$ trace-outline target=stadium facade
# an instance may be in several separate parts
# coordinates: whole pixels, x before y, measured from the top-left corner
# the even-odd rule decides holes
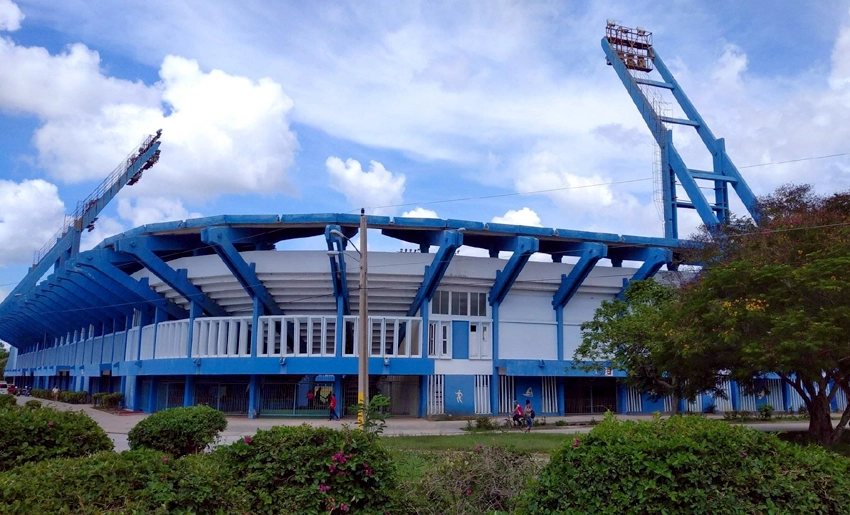
[[[344,214],[319,215],[223,216],[143,226],[113,237],[61,264],[32,290],[6,300],[0,321],[0,337],[14,345],[5,375],[29,387],[124,393],[127,408],[150,412],[177,406],[208,404],[230,414],[253,416],[325,416],[324,400],[332,390],[345,408],[356,403],[358,364],[358,297],[361,292],[357,273],[359,254],[348,241],[357,235],[360,216]],[[493,415],[510,412],[514,401],[528,399],[542,416],[578,413],[670,411],[669,401],[654,402],[619,383],[622,372],[608,369],[594,375],[573,367],[572,355],[581,338],[579,324],[590,319],[601,302],[619,294],[628,280],[649,278],[673,259],[678,240],[461,221],[367,216],[369,229],[417,247],[406,252],[368,252],[369,394],[382,393],[391,399],[391,413],[404,416]],[[730,383],[727,400],[703,399],[682,408],[699,411],[716,402],[718,410],[755,409],[764,402],[787,409],[801,405],[777,381],[766,396],[746,396]],[[277,243],[305,237],[317,250],[277,250]],[[481,257],[457,254],[461,246],[479,249]],[[547,261],[528,260],[535,253]]]

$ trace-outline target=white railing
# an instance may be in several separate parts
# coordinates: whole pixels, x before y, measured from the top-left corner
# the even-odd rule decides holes
[[[421,318],[375,317],[369,317],[371,332],[370,357],[421,357],[422,323]]]
[[[628,386],[626,389],[626,413],[640,413],[643,411],[642,402],[642,396],[640,391],[636,387],[632,386]]]
[[[138,342],[140,329],[139,327],[133,327],[127,331],[126,345],[125,348],[125,361],[134,362],[138,359],[139,340]]]
[[[155,342],[156,340],[154,359],[175,358],[184,358],[188,356],[188,342],[189,320],[181,320],[159,323],[157,328]]]
[[[212,318],[199,318],[194,321],[192,345],[192,357],[251,357],[251,327],[252,321],[251,317],[214,317]]]
[[[427,415],[441,415],[445,413],[444,396],[444,375],[433,375],[428,377],[427,406]]]
[[[515,380],[513,376],[499,376],[499,400],[498,398],[499,413],[511,413],[513,410],[513,401],[516,397]]]
[[[491,376],[487,375],[474,375],[474,406],[475,414],[486,415],[491,413],[490,390],[490,384]]]
[[[141,345],[140,360],[146,360],[153,359],[154,351],[156,324],[153,324],[142,327]]]
[[[334,356],[336,347],[336,317],[314,316],[266,316],[259,319],[257,355],[269,357],[280,356]]]
[[[554,377],[542,377],[542,404],[541,408],[543,413],[558,413],[557,379]]]

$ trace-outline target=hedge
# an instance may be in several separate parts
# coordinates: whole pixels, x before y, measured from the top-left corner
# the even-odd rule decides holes
[[[146,448],[158,450],[176,457],[197,453],[204,450],[218,439],[219,433],[227,428],[227,420],[223,413],[208,406],[194,406],[188,407],[172,408],[156,412],[138,422],[128,433],[128,441],[131,449]]]
[[[86,413],[60,411],[47,407],[39,409],[30,409],[22,407],[15,407],[8,410],[0,410],[0,471],[5,470],[27,463],[58,457],[79,457],[105,450],[113,450],[113,443],[104,431]]]
[[[666,420],[657,419],[651,422],[618,421],[609,416],[585,437],[576,439],[554,453],[535,484],[517,500],[517,513],[596,513],[603,514],[636,513],[715,514],[788,513],[827,514],[847,513],[850,503],[850,460],[819,448],[798,446],[780,441],[775,435],[700,417],[672,417]]]

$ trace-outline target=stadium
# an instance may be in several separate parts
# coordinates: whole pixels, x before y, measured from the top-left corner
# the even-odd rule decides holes
[[[4,375],[23,387],[123,393],[125,408],[147,412],[202,403],[236,416],[327,416],[326,398],[332,391],[346,410],[358,403],[358,378],[368,379],[368,394],[389,396],[391,415],[418,417],[496,415],[510,412],[515,401],[530,400],[537,414],[551,415],[672,411],[671,399],[652,400],[620,382],[623,371],[584,372],[571,359],[581,339],[580,323],[590,320],[602,301],[617,297],[629,281],[652,278],[664,267],[673,271],[687,242],[678,237],[677,212],[694,208],[709,227],[729,219],[729,185],[751,214],[755,197],[726,153],[723,140],[715,138],[652,46],[650,32],[610,24],[601,46],[659,144],[665,237],[649,237],[469,221],[340,214],[224,215],[141,226],[106,239],[90,251],[80,251],[80,236],[123,187],[135,184],[160,157],[161,131],[145,139],[67,219],[62,229],[35,257],[31,270],[0,306],[0,338],[13,346]],[[786,411],[804,404],[794,392],[769,375],[762,395],[745,393],[732,382],[723,383],[725,398],[702,397],[679,407],[691,411],[755,411],[765,403]],[[714,168],[705,172],[688,168],[672,143],[672,125],[694,128],[714,158]],[[685,118],[662,116],[647,90],[664,89],[679,102]],[[376,233],[407,246],[405,252],[368,252],[364,236]],[[285,250],[286,242],[302,239],[316,245],[312,250]],[[696,181],[710,184],[714,197],[707,200]],[[843,409],[847,399],[838,394],[834,408]],[[661,80],[645,78],[654,69]]]

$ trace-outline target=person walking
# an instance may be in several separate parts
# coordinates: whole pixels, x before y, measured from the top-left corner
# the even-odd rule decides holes
[[[328,398],[329,416],[329,420],[339,420],[336,410],[337,405],[337,401],[335,396],[333,392],[331,392]]]
[[[54,386],[52,390],[53,400],[55,402],[57,402],[59,397],[59,390],[58,386]]]
[[[533,425],[533,421],[535,414],[530,402],[531,401],[527,399],[524,411],[526,427],[525,432],[529,433]]]

